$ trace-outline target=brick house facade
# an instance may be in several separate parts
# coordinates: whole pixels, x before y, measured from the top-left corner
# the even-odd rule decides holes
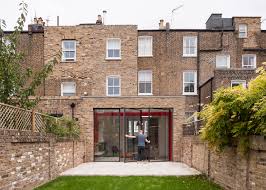
[[[143,112],[149,113],[149,122],[154,115],[164,113],[163,108],[169,111],[167,128],[164,132],[169,141],[165,143],[165,149],[168,149],[166,159],[180,162],[182,134],[182,125],[186,117],[199,110],[206,103],[210,102],[213,93],[217,88],[246,83],[255,76],[255,68],[259,67],[266,59],[266,31],[261,30],[260,17],[244,17],[222,18],[220,14],[212,14],[206,24],[206,29],[170,29],[168,24],[164,25],[161,21],[159,30],[138,30],[136,25],[105,25],[100,22],[96,24],[83,24],[75,26],[50,26],[41,31],[37,30],[22,34],[22,40],[26,40],[22,49],[27,50],[26,59],[27,63],[38,69],[52,58],[58,55],[63,55],[60,63],[56,65],[52,73],[37,93],[43,97],[38,109],[51,114],[59,113],[77,118],[81,126],[82,136],[87,140],[86,157],[87,162],[95,160],[95,149],[106,149],[107,144],[100,144],[101,148],[94,146],[98,138],[97,124],[107,122],[95,120],[95,109],[119,109],[119,114],[118,151],[121,158],[126,158],[126,149],[120,148],[124,142],[123,137],[125,121],[125,109],[132,114],[134,109]],[[160,112],[150,111],[154,108],[162,110]],[[137,117],[145,119],[146,115]],[[111,148],[114,156],[114,145]],[[73,102],[76,107],[70,107]],[[103,151],[97,151],[98,156]],[[113,123],[117,122],[111,118]]]

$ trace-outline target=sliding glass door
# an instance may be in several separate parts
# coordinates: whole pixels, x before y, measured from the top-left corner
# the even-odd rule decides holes
[[[144,156],[145,159],[151,161],[166,161],[171,160],[172,154],[172,121],[171,117],[172,113],[171,109],[154,109],[150,108],[146,109],[128,108],[122,109],[94,109],[94,161],[123,161],[127,162],[132,161],[137,161],[138,151],[137,143],[137,138],[129,138],[125,135],[136,136],[139,134],[139,130],[143,130],[143,131],[150,143],[146,143],[145,147]]]

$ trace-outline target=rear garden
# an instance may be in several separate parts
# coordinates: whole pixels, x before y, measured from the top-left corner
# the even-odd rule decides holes
[[[168,176],[160,177],[156,176],[129,176],[125,177],[109,176],[62,176],[42,186],[35,189],[36,190],[89,190],[151,190],[178,190],[218,190],[223,189],[206,179],[204,176],[186,176],[182,177]]]

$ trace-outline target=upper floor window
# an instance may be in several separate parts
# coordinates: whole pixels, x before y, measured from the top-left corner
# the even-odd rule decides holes
[[[216,58],[216,68],[230,68],[230,55],[217,55]]]
[[[63,40],[62,43],[62,61],[76,61],[76,41],[74,40]]]
[[[121,59],[121,40],[118,38],[114,38],[110,39],[107,39],[107,47],[106,58],[109,59]]]
[[[139,36],[138,39],[138,55],[139,57],[152,56],[152,36]]]
[[[256,55],[254,54],[244,54],[246,55],[242,55],[242,68],[248,68],[252,69],[256,68]]]
[[[197,55],[197,37],[195,36],[184,36],[183,39],[183,56],[190,57],[198,56]]]
[[[248,28],[247,24],[239,24],[239,38],[247,38],[247,32]]]
[[[61,96],[75,96],[76,92],[76,83],[74,82],[62,82],[61,85]]]
[[[231,80],[231,87],[233,87],[241,85],[245,88],[246,88],[246,80]]]
[[[121,94],[121,89],[120,82],[121,84],[120,77],[121,76],[108,76],[107,79],[107,90],[106,88],[107,92],[107,96],[120,96]]]
[[[197,72],[195,71],[186,71],[184,72],[183,73],[183,95],[196,95],[197,93]]]
[[[138,74],[138,83],[139,95],[152,95],[152,71],[150,70],[142,70],[144,71],[139,71]]]

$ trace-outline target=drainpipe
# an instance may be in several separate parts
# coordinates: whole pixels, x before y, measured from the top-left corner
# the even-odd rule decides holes
[[[201,105],[201,101],[200,98],[201,94],[199,86],[200,82],[199,84],[200,74],[200,36],[198,31],[197,36],[197,82],[198,98],[198,112],[200,112],[201,108],[200,103]]]

